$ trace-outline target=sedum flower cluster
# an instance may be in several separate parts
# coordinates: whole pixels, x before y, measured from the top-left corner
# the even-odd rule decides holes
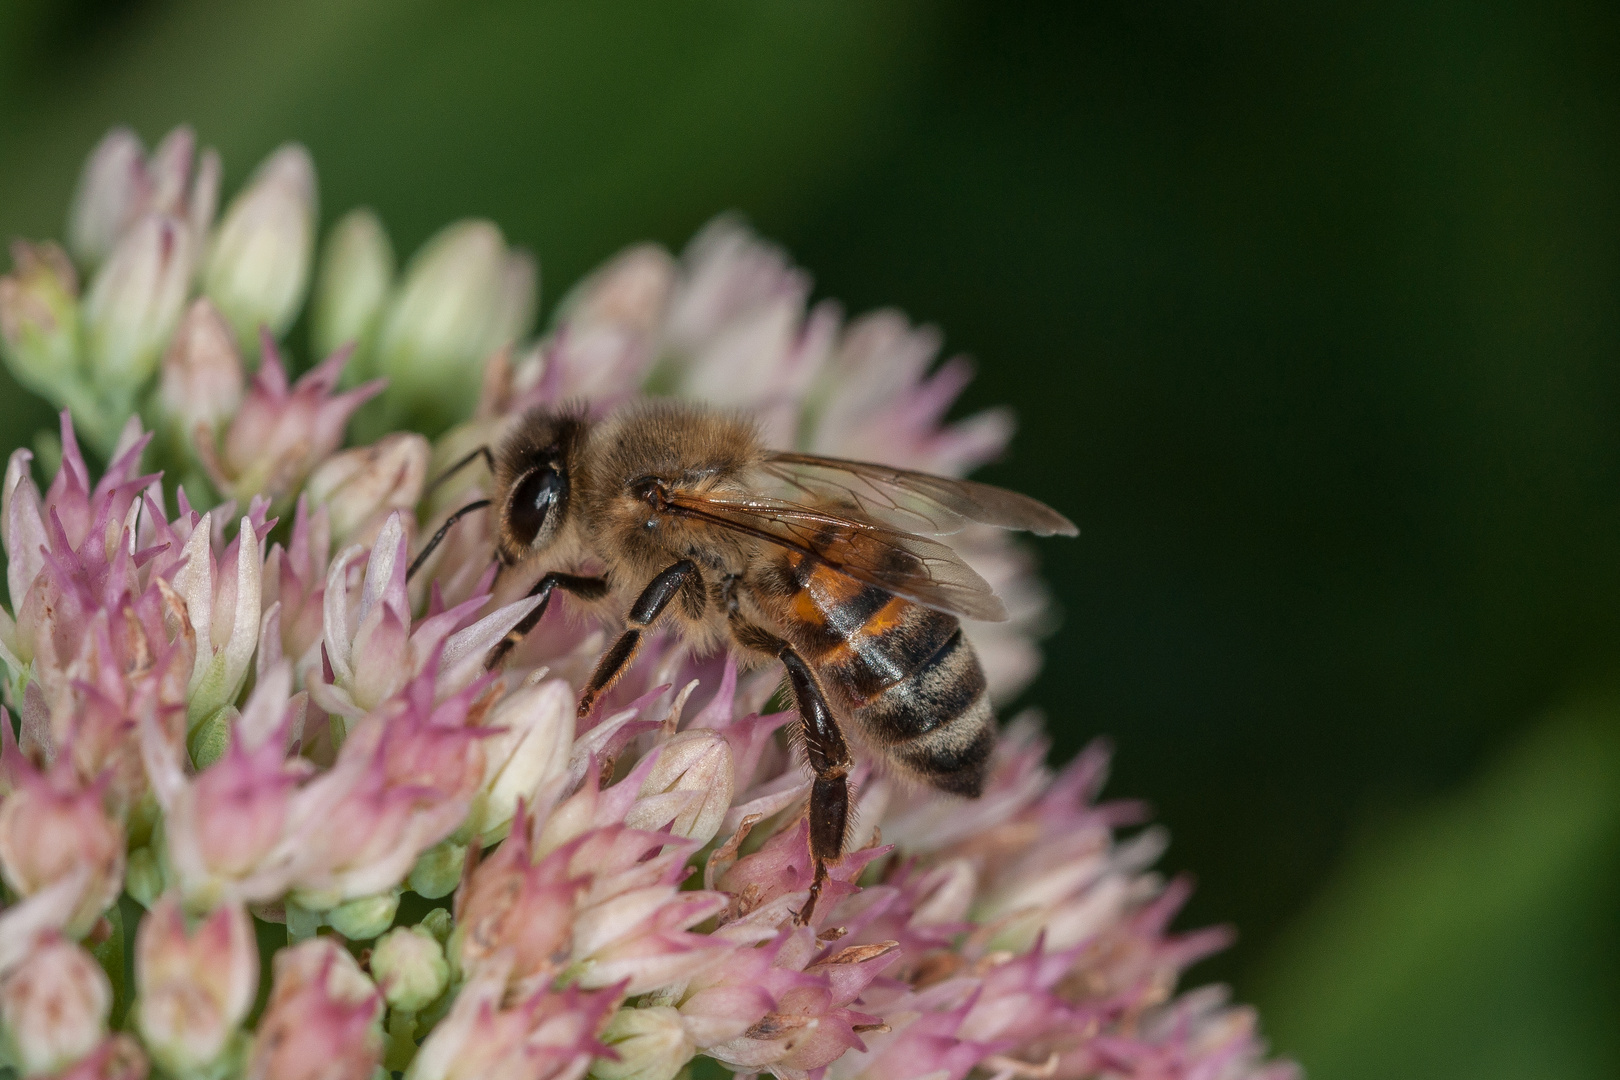
[[[59,433],[10,456],[0,512],[10,607],[0,610],[6,720],[0,727],[0,1060],[20,1077],[292,1080],[635,1077],[928,1078],[998,1077],[1281,1080],[1295,1069],[1266,1061],[1252,1014],[1213,989],[1177,993],[1179,972],[1226,941],[1223,931],[1171,932],[1188,887],[1151,871],[1165,841],[1134,803],[1098,802],[1108,753],[1097,745],[1054,772],[1037,721],[1023,716],[1005,727],[983,797],[970,802],[901,784],[869,761],[856,769],[856,834],[807,925],[797,920],[812,880],[805,813],[809,784],[771,668],[740,675],[732,660],[657,639],[592,720],[575,720],[575,694],[609,630],[563,602],[495,673],[483,658],[534,606],[517,574],[496,584],[487,516],[467,517],[414,578],[406,570],[425,537],[491,483],[481,465],[429,490],[429,481],[539,403],[584,399],[604,410],[636,394],[682,395],[749,411],[775,444],[959,475],[1000,452],[1011,430],[1003,412],[943,420],[970,373],[960,359],[934,366],[939,337],[888,310],[847,322],[781,254],[729,219],[710,225],[678,259],[652,245],[626,250],[568,295],[536,339],[537,265],[485,221],[451,224],[399,270],[383,226],[366,210],[339,219],[316,257],[314,168],[302,147],[278,149],[216,217],[220,162],[180,128],[149,154],[130,131],[111,132],[87,162],[62,246],[17,242],[0,289],[0,338],[13,375],[63,409]],[[952,539],[1008,602],[1011,620],[968,628],[1001,701],[1033,675],[1046,602],[1026,554],[999,533],[969,531]],[[317,362],[293,378],[284,340],[304,310]],[[344,449],[350,423],[375,437]]]

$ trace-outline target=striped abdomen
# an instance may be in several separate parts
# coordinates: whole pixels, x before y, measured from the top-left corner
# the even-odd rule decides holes
[[[983,671],[956,618],[854,580],[816,560],[786,552],[777,567],[782,591],[774,590],[784,633],[819,676],[825,691],[845,705],[850,722],[858,727],[865,740],[914,775],[943,790],[972,797],[979,794],[994,739],[994,725]]]

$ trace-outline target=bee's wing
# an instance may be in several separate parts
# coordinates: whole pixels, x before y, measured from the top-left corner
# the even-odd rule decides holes
[[[986,621],[1006,620],[1006,609],[989,584],[946,545],[935,540],[894,530],[849,508],[810,506],[755,494],[696,494],[677,492],[670,495],[665,505],[669,511],[800,553],[848,577],[925,606],[962,617]]]
[[[875,520],[909,533],[944,535],[956,532],[970,522],[1045,535],[1075,536],[1078,530],[1067,518],[1035,499],[995,486],[869,463],[789,452],[769,454],[762,470],[788,486],[790,497],[807,496],[809,501],[831,500],[853,505]]]

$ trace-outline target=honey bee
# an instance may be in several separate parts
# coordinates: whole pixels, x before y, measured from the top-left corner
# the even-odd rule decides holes
[[[905,774],[946,792],[973,798],[979,795],[996,734],[983,669],[958,620],[1005,620],[1006,610],[989,585],[938,538],[973,522],[1045,535],[1076,535],[1074,524],[1041,502],[997,487],[866,463],[766,449],[750,420],[732,413],[668,400],[631,403],[598,420],[579,408],[541,408],[527,413],[495,450],[477,450],[450,471],[483,456],[493,475],[493,497],[465,505],[450,517],[410,566],[413,575],[460,516],[489,507],[496,517],[496,556],[504,570],[545,570],[529,592],[541,602],[487,657],[491,669],[539,622],[555,589],[624,611],[624,630],[600,658],[577,703],[585,717],[631,664],[649,632],[669,622],[697,649],[726,644],[745,662],[781,660],[800,717],[800,742],[814,776],[809,805],[813,886],[798,920],[809,921],[829,866],[844,854],[849,808],[850,741],[857,742]],[[602,568],[596,575],[568,572],[586,562]]]

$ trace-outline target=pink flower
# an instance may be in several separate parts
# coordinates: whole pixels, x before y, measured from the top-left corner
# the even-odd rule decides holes
[[[421,496],[427,473],[430,449],[427,439],[415,434],[395,433],[372,445],[336,453],[312,473],[305,489],[309,499],[328,508],[331,517],[333,537],[338,542],[372,543],[390,514],[398,511],[407,515],[406,522],[414,526],[414,509]]]
[[[248,914],[239,905],[222,905],[190,932],[178,898],[168,894],[156,904],[138,926],[134,967],[140,1004],[137,1024],[142,1038],[163,1068],[178,1075],[201,1070],[220,1058],[253,1003],[258,986],[258,952]]]
[[[481,414],[518,413],[535,404],[585,399],[601,410],[627,397],[644,378],[658,357],[658,333],[675,281],[675,263],[666,252],[652,244],[628,248],[574,289],[559,305],[558,330],[512,366],[503,357],[491,362],[480,407]]]
[[[425,618],[413,631],[409,595],[406,588],[407,546],[400,514],[391,514],[371,548],[357,605],[351,603],[347,582],[348,566],[363,550],[356,545],[341,552],[330,565],[324,597],[325,655],[331,678],[312,687],[316,701],[329,712],[354,718],[390,699],[410,678],[427,671],[433,662],[440,694],[455,692],[481,674],[484,656],[538,603],[537,599],[518,600],[473,623],[472,615],[486,604],[488,594],[480,594],[449,610]]]
[[[848,1051],[865,1049],[862,1031],[883,1026],[881,1017],[850,1007],[893,959],[893,943],[848,947],[828,954],[809,927],[783,931],[771,944],[760,949],[740,950],[726,981],[696,982],[700,989],[679,1006],[700,1045],[733,1029],[762,1005],[767,1007],[739,1034],[705,1046],[709,1054],[741,1071],[768,1070],[784,1080],[799,1080],[839,1059]]]
[[[0,801],[0,870],[8,887],[21,896],[31,896],[79,872],[86,875],[79,898],[62,927],[72,937],[82,937],[122,891],[125,857],[124,830],[106,813],[104,789],[81,787],[66,761],[42,776],[18,752],[9,735],[10,718],[0,715],[6,756],[16,759],[10,768],[19,785]]]
[[[449,947],[461,969],[470,972],[499,959],[509,978],[527,986],[545,985],[568,963],[574,911],[590,880],[589,871],[575,872],[570,865],[578,841],[535,862],[526,818],[519,816],[511,836],[469,875],[457,896],[456,925]]]
[[[172,439],[185,451],[200,441],[211,445],[222,425],[237,413],[244,393],[244,373],[230,327],[210,300],[199,298],[189,306],[163,356],[157,403],[172,428]]]
[[[327,938],[315,938],[280,951],[275,955],[272,987],[264,1015],[259,1022],[246,1073],[249,1080],[369,1080],[382,1055],[383,1043],[379,1024],[383,1008],[382,996],[345,950]]]
[[[946,475],[961,475],[1002,453],[1012,433],[1012,418],[1006,409],[992,409],[948,425],[943,423],[946,412],[971,379],[971,367],[964,358],[954,358],[931,372],[942,340],[936,328],[914,328],[899,311],[876,311],[853,321],[844,330],[821,378],[827,397],[817,417],[810,445],[812,452],[884,463]]]
[[[287,545],[274,544],[265,561],[261,587],[265,627],[276,632],[261,635],[260,650],[287,657],[294,665],[296,685],[304,685],[309,672],[319,670],[323,630],[324,598],[331,545],[330,519],[326,507],[318,506],[311,512],[307,499],[301,495],[296,505],[293,526]]]
[[[530,681],[500,700],[484,718],[488,736],[484,742],[485,771],[475,816],[468,821],[467,830],[487,845],[505,836],[521,803],[550,805],[569,773],[575,722],[575,693],[563,679],[542,682]]]
[[[771,441],[790,446],[799,427],[802,398],[831,351],[840,319],[835,305],[825,302],[806,312],[810,284],[809,275],[791,265],[782,251],[757,239],[740,222],[724,217],[712,222],[690,242],[683,256],[682,279],[670,303],[666,327],[667,341],[679,359],[678,395],[732,407],[752,409]]]
[[[274,901],[286,892],[306,852],[308,832],[324,824],[298,812],[303,803],[317,800],[312,794],[299,801],[300,787],[310,776],[312,766],[301,758],[287,759],[284,741],[270,736],[250,747],[241,729],[287,723],[296,706],[288,700],[290,673],[283,664],[258,686],[224,755],[193,777],[185,776],[179,751],[150,724],[141,729],[141,749],[154,794],[164,814],[167,859],[173,881],[193,909],[206,909],[222,903]]]
[[[38,941],[26,958],[0,981],[0,1024],[12,1059],[25,1077],[53,1073],[91,1053],[105,1034],[112,1001],[112,989],[99,964],[79,946],[48,935]]]
[[[211,514],[205,514],[193,524],[181,550],[183,563],[174,575],[174,588],[185,600],[187,617],[197,650],[188,690],[188,725],[193,728],[236,699],[244,684],[259,637],[262,591],[263,542],[275,522],[265,519],[267,503],[257,499],[248,516],[242,517],[238,534],[223,549],[217,560],[213,556],[214,540]],[[170,543],[180,539],[176,530]]]
[[[511,959],[498,957],[479,967],[460,992],[453,1007],[423,1043],[406,1075],[411,1080],[571,1080],[582,1077],[593,1056],[602,1051],[596,1036],[623,992],[618,988],[585,993],[570,989],[559,993],[543,987],[512,999],[507,993]]]
[[[345,392],[333,394],[348,356],[345,349],[333,354],[289,386],[283,363],[272,339],[266,334],[261,342],[261,365],[238,412],[224,435],[222,449],[209,440],[196,444],[201,459],[218,489],[240,500],[263,493],[277,505],[289,502],[310,471],[339,447],[349,418],[363,403],[382,391],[382,382],[374,381]]]
[[[1132,1080],[1299,1080],[1302,1072],[1290,1062],[1264,1062],[1264,1045],[1255,1034],[1256,1018],[1252,1009],[1228,1007],[1224,988],[1210,987],[1190,993],[1146,1015],[1135,1035],[1103,1035],[1082,1050],[1064,1055],[1054,1075],[1065,1078],[1089,1077],[1099,1072]]]
[[[732,751],[725,737],[715,732],[695,729],[680,733],[659,748],[657,761],[643,783],[639,798],[626,815],[626,823],[636,828],[669,828],[674,835],[685,837],[700,845],[708,843],[718,831],[733,799]]]
[[[43,498],[28,475],[28,453],[14,453],[7,473],[3,536],[11,556],[8,571],[17,620],[0,619],[0,650],[12,675],[13,700],[21,698],[23,752],[46,763],[65,753],[85,784],[108,776],[111,803],[119,812],[135,803],[145,789],[134,741],[135,722],[148,716],[176,740],[183,733],[186,687],[195,645],[187,634],[182,602],[151,564],[166,548],[142,543],[154,536],[147,520],[162,515],[143,491],[157,478],[133,476],[145,441],[136,425],[126,432],[127,447],[92,492],[71,424],[63,415],[63,466]]]
[[[85,331],[83,342],[89,377],[88,388],[100,398],[105,410],[80,416],[94,442],[108,450],[124,416],[130,415],[136,396],[155,372],[159,358],[183,311],[198,253],[198,242],[185,221],[165,213],[152,213],[139,218],[114,246],[110,256],[90,281],[81,305]]]
[[[376,895],[401,884],[421,853],[448,837],[466,817],[485,772],[480,733],[469,725],[470,709],[481,688],[476,684],[436,704],[433,700],[434,677],[426,674],[415,678],[388,709],[368,714],[349,730],[334,765],[300,791],[288,817],[301,843],[291,882],[298,902],[313,910],[324,910],[341,902]]]
[[[138,1043],[128,1034],[118,1033],[108,1037],[77,1063],[57,1075],[57,1080],[145,1080],[148,1073],[148,1062]]]
[[[712,892],[679,890],[693,843],[621,826],[545,831],[539,823],[518,822],[501,848],[468,879],[458,917],[461,928],[451,943],[463,966],[474,966],[498,955],[510,955],[512,977],[527,980],[542,978],[562,965],[568,978],[589,989],[623,983],[627,993],[643,993],[687,978],[719,959],[723,944],[688,931],[722,909],[726,899]],[[558,819],[577,819],[579,809],[597,800],[576,800],[556,811]]]

